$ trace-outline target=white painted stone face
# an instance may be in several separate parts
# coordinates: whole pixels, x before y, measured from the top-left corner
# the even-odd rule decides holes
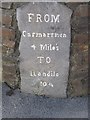
[[[33,94],[44,95],[52,97],[62,97],[60,98],[66,97],[66,91],[68,82],[69,66],[70,49],[71,35],[71,31],[70,20],[72,12],[70,9],[65,6],[60,4],[61,3],[47,3],[43,2],[45,3],[30,3],[17,9],[17,16],[18,24],[19,28],[22,33],[20,45],[20,64],[21,84],[21,91]]]

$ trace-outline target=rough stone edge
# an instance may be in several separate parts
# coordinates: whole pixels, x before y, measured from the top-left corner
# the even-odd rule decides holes
[[[20,84],[20,77],[19,64],[18,66],[19,62],[18,58],[19,56],[19,45],[18,41],[20,41],[21,34],[18,28],[18,26],[16,16],[16,10],[17,8],[15,4],[14,3],[13,1],[10,6],[9,5],[9,9],[6,5],[6,8],[2,6],[4,5],[1,4],[0,7],[1,10],[12,10],[13,9],[15,14],[13,14],[12,19],[12,24],[11,22],[12,26],[11,28],[14,28],[15,32],[15,44],[14,51],[11,56],[12,60],[14,60],[14,63],[16,67],[16,75],[15,73],[16,77],[14,82],[13,80],[13,82],[10,86],[10,83],[6,81],[4,82],[12,89],[14,89],[19,88]]]
[[[72,21],[74,17],[74,11],[75,13],[74,9],[71,17],[71,46],[70,51],[71,49],[70,54],[70,63],[69,74],[68,79],[69,77],[68,82],[67,93],[67,97],[72,97],[70,98],[74,97],[78,97],[79,96],[75,96],[71,95],[73,94],[73,88],[70,77],[71,72],[70,74],[71,70],[71,64],[72,58],[71,60],[72,56],[72,47],[73,47],[72,43],[74,35],[80,33],[76,31],[73,29]],[[80,3],[79,1],[77,8],[76,6],[76,10],[79,6],[79,5],[86,4],[89,6],[89,2],[85,2],[87,1]],[[90,89],[88,92],[88,88],[90,88],[88,86],[90,85],[86,86],[88,87],[87,89],[87,96],[89,92],[90,94]],[[79,97],[85,96],[86,96],[86,95],[82,95]],[[68,3],[66,3],[66,6],[68,6]],[[89,78],[87,81],[88,83]],[[88,30],[90,29],[88,28],[87,28]],[[89,45],[89,40],[88,43]],[[70,8],[70,7],[69,6],[69,8]],[[88,22],[89,22],[89,21],[88,20]]]

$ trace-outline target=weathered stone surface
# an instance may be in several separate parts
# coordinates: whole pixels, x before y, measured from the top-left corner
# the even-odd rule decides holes
[[[15,89],[19,84],[18,85],[19,82],[17,74],[17,65],[16,60],[15,60],[11,57],[12,58],[5,57],[1,58],[3,59],[2,64],[3,68],[2,75],[2,80],[8,84],[11,88]]]
[[[2,80],[8,84],[8,85],[14,89],[18,84],[18,79],[16,75],[5,73],[3,72],[2,76]]]
[[[10,74],[10,73],[14,75],[16,74],[16,65],[14,64],[15,65],[10,64],[12,65],[3,65],[3,71],[6,73]]]
[[[77,7],[78,7],[80,3],[76,2],[67,2],[66,5],[71,9],[74,11],[75,11]]]
[[[0,21],[0,39],[1,37],[0,42],[0,63],[4,64],[0,66],[0,81],[4,81],[5,82],[12,88],[14,88],[20,84],[18,84],[19,82],[19,75],[18,62],[17,58],[18,56],[16,52],[16,48],[18,52],[19,37],[17,37],[21,35],[18,35],[19,33],[17,25],[16,14],[16,10],[15,10],[16,8],[14,7],[14,3],[7,2],[9,3],[2,3],[2,6],[0,3],[0,14],[1,12]],[[2,68],[3,70],[3,77],[2,74]],[[1,57],[2,55],[2,59]],[[10,77],[11,75],[11,79]]]
[[[1,35],[0,37],[0,91],[1,91],[2,91],[1,88],[2,76],[2,44]],[[1,16],[2,12],[1,8],[0,11],[0,16]],[[0,93],[0,96],[2,95],[1,92]],[[1,21],[1,17],[0,17],[0,21]],[[0,99],[0,100],[1,101],[3,100]],[[1,6],[1,2],[0,4]],[[0,97],[1,98],[3,97]],[[0,104],[1,106],[1,103]]]
[[[82,4],[84,5],[79,5],[76,9],[73,14],[72,23],[72,28],[77,32],[84,32],[82,33],[88,32],[88,22],[90,21],[88,16],[89,16],[88,12],[89,14],[88,7],[89,7],[88,4]]]
[[[15,31],[13,29],[9,29],[4,27],[2,27],[2,30],[0,27],[0,37],[2,34],[2,41],[4,39],[5,40],[9,39],[10,40],[14,40],[15,38]]]
[[[15,45],[15,42],[13,41],[7,40],[3,40],[3,46],[10,48],[12,48],[13,49]]]
[[[7,9],[2,9],[2,15],[8,16],[12,16],[12,18],[15,14],[15,9],[9,9],[11,10]]]
[[[81,33],[79,34],[75,34],[73,40],[73,44],[81,45],[86,44],[88,45],[88,40],[89,34],[85,33]]]
[[[77,65],[77,67],[80,67],[80,65],[83,69],[83,66],[88,66],[88,34],[86,34],[88,33],[84,34],[80,33],[82,34],[76,34],[74,35],[72,45],[73,43],[72,48],[72,52],[71,57],[72,55],[71,61],[73,61],[72,65],[74,66]]]
[[[3,54],[2,59],[2,63],[9,66],[12,64],[13,66],[17,63],[17,59],[14,58],[9,56],[4,56]]]
[[[69,85],[68,89],[69,87],[68,93],[69,91],[69,96],[80,96],[87,95],[88,91],[88,34],[86,33],[82,34],[82,33],[78,34],[75,34],[72,38],[73,41],[72,42],[71,57],[71,61],[70,74]]]
[[[0,82],[2,82],[2,67],[0,65]]]
[[[2,55],[1,51],[2,51],[0,47],[0,83],[2,80]]]
[[[2,8],[6,9],[10,9],[12,4],[13,3],[8,2],[6,3],[2,3],[0,6]]]
[[[0,43],[0,53],[2,56],[2,45]]]
[[[14,49],[11,49],[7,47],[3,46],[2,49],[3,56],[9,56],[14,53]]]
[[[21,83],[21,90],[30,93],[32,93],[40,95],[45,95],[55,97],[66,97],[66,91],[68,82],[69,62],[70,42],[71,36],[70,19],[72,11],[68,8],[65,6],[58,3],[38,3],[32,4],[34,3],[29,3],[29,4],[20,8],[18,8],[17,13],[17,15],[18,25],[21,32],[26,31],[30,32],[30,33],[34,32],[49,33],[60,33],[58,34],[65,33],[67,37],[60,38],[50,37],[35,38],[37,37],[24,37],[22,34],[20,45],[20,63]],[[41,14],[43,18],[45,14],[49,14],[49,15],[53,14],[55,15],[60,14],[60,22],[58,23],[53,23],[49,21],[50,22],[45,23],[45,21],[44,21],[37,23],[34,21],[37,19],[33,17],[34,22],[29,23],[27,13],[31,13],[29,12],[36,14]],[[59,75],[58,77],[54,76],[56,77],[49,76],[51,77],[39,76],[33,77],[31,74],[31,72],[36,72],[36,75],[39,71],[40,72],[39,75],[46,71],[46,73],[49,71],[54,71],[58,73]],[[48,50],[41,50],[40,48],[40,44],[49,44],[56,45],[56,43],[59,47],[59,50],[50,51]],[[46,57],[50,57],[51,59],[51,63],[47,64],[44,59],[43,63],[39,63],[39,59],[36,58],[40,56]],[[32,47],[32,45],[34,45],[36,46],[36,50],[35,51]],[[50,18],[51,20],[51,15]]]
[[[80,17],[86,17],[90,15],[87,13],[89,13],[88,9],[89,11],[88,6],[89,8],[88,4],[84,4],[79,6],[78,6],[74,13],[75,16]]]
[[[69,95],[73,97],[76,96],[81,96],[88,95],[88,84],[87,77],[85,78],[82,77],[71,81],[72,90],[70,91],[71,93],[70,94],[72,95]]]
[[[77,18],[76,15],[72,20],[72,28],[77,32],[83,32],[83,33],[87,31],[88,33],[88,21],[89,21],[88,17],[83,18],[85,17],[81,17]]]
[[[12,16],[6,15],[2,15],[1,17],[3,18],[0,18],[0,25],[3,24],[1,25],[6,25],[7,28],[7,26],[10,27],[11,26],[12,20]]]
[[[82,75],[82,78],[87,78],[88,76],[88,67],[82,66],[84,67],[80,66],[79,67],[77,66],[73,67],[72,66],[71,76],[70,76],[72,81],[76,79],[81,78]],[[75,73],[75,71],[76,71],[76,72]]]

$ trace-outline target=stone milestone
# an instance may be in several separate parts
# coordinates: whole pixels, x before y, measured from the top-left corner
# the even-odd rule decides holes
[[[68,83],[69,67],[70,48],[71,36],[71,31],[70,20],[72,12],[70,9],[63,5],[59,3],[49,2],[38,2],[32,3],[31,1],[31,3],[24,5],[21,7],[17,9],[17,17],[19,29],[20,30],[22,34],[20,44],[19,51],[20,49],[20,65],[21,85],[21,91],[28,93],[40,95],[45,95],[51,97],[60,97],[62,98],[67,96],[66,93]]]

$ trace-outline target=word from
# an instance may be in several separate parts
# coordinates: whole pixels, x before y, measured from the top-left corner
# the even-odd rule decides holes
[[[37,22],[45,22],[47,23],[50,22],[52,23],[55,22],[53,23],[60,22],[60,15],[55,15],[57,16],[53,15],[45,14],[43,17],[41,14],[37,14],[30,13],[26,14],[28,15],[28,22],[33,22],[31,21],[39,23]]]

